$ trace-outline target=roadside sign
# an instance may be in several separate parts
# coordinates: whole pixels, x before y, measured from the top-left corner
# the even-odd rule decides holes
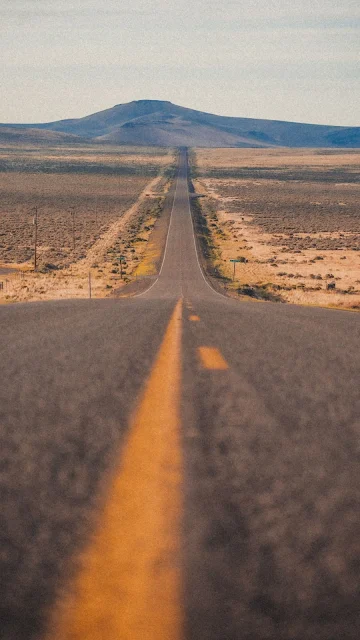
[[[243,262],[243,259],[229,259],[231,260],[228,260],[234,264],[233,277],[233,282],[235,278],[235,271],[236,263],[241,262]]]

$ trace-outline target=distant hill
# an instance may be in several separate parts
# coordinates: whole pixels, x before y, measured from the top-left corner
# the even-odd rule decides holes
[[[76,136],[82,141],[86,140],[98,143],[137,145],[211,147],[339,147],[355,148],[360,147],[360,127],[342,127],[296,123],[281,121],[219,116],[178,106],[167,101],[147,100],[140,100],[118,105],[109,109],[81,118],[34,125],[0,125],[0,141],[5,128],[29,133],[32,131],[55,132],[59,134]]]
[[[20,128],[17,126],[0,125],[0,144],[37,144],[41,145],[62,144],[69,144],[80,141],[79,136],[66,133],[61,133],[56,131],[40,129],[34,127],[28,128]]]

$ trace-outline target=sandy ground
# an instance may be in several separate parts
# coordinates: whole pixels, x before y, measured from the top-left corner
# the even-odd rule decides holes
[[[229,192],[233,193],[244,188],[244,181],[208,177],[204,176],[194,181],[197,193],[205,195],[200,201],[206,215],[216,254],[216,267],[229,278],[233,278],[233,265],[229,259],[244,257],[248,262],[236,264],[235,282],[229,288],[236,288],[240,285],[258,286],[268,283],[268,290],[280,295],[286,301],[298,304],[327,306],[348,309],[360,309],[360,243],[357,247],[356,218],[351,218],[353,226],[351,233],[342,230],[342,219],[340,215],[338,231],[315,233],[266,233],[260,225],[254,224],[254,216],[249,214],[247,202],[224,195]],[[308,169],[312,161],[321,171],[327,163],[332,169],[342,164],[349,172],[360,159],[360,153],[352,154],[349,162],[349,153],[328,155],[308,150],[261,150],[201,150],[196,153],[199,168],[211,169],[226,166],[245,166],[256,166],[269,164],[283,166],[284,162],[297,162]],[[297,250],[287,247],[289,236],[294,243],[306,238],[308,245],[319,243],[332,248],[319,250],[316,246]],[[348,237],[352,248],[343,248]],[[248,184],[250,196],[246,199],[251,201],[251,179]],[[339,193],[344,195],[345,186]],[[328,285],[334,286],[334,289],[327,289]]]
[[[87,298],[90,294],[90,285],[92,297],[106,297],[114,287],[118,289],[129,281],[139,266],[153,227],[159,215],[164,198],[169,186],[169,181],[160,176],[150,181],[135,204],[128,209],[118,220],[109,227],[93,245],[84,258],[74,263],[67,269],[55,270],[49,273],[33,273],[31,263],[11,264],[0,263],[0,301],[5,303],[69,298]],[[122,270],[118,259],[119,255],[123,256]]]

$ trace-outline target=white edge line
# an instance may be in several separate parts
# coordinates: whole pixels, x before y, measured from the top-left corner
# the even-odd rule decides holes
[[[193,233],[193,239],[195,250],[195,254],[200,272],[206,284],[212,292],[228,301],[232,299],[219,292],[210,284],[205,275],[199,259],[198,248],[196,242],[195,230],[193,217],[191,211],[189,189],[187,189],[188,210],[188,214],[190,217]],[[179,176],[178,174],[176,185],[168,230],[163,258],[160,270],[157,278],[148,289],[139,294],[131,296],[131,298],[135,298],[140,297],[148,293],[158,282],[162,272],[167,252],[169,237],[173,219],[173,213],[176,201],[179,181]],[[186,181],[188,185],[188,163],[186,163]]]

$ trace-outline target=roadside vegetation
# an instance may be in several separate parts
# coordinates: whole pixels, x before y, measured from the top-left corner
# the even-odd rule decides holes
[[[360,191],[360,153],[356,150],[228,149],[201,149],[191,155],[192,175],[197,205],[207,229],[207,243],[211,245],[210,271],[227,285],[229,292],[260,298],[274,299],[297,303],[360,309],[360,214],[358,206]],[[236,276],[232,283],[233,265],[229,260],[243,257],[247,261],[236,265]],[[197,218],[200,214],[194,209]]]
[[[223,252],[224,245],[229,239],[229,235],[219,219],[217,201],[202,194],[196,193],[193,180],[197,173],[196,157],[193,152],[190,157],[191,178],[189,182],[189,186],[191,197],[191,205],[196,235],[200,250],[200,254],[206,274],[210,277],[215,288],[222,287],[229,295],[246,296],[256,300],[283,301],[280,295],[274,292],[272,283],[250,284],[246,283],[240,284],[238,278],[234,278],[231,272],[232,266],[228,265],[224,259]],[[247,264],[247,258],[237,253],[234,257],[238,262],[236,266]]]
[[[165,197],[171,183],[175,167],[174,151],[154,148],[104,147],[67,147],[51,148],[0,147],[0,284],[0,298],[10,301],[41,299],[49,297],[83,297],[88,295],[90,271],[93,295],[107,295],[115,286],[120,287],[133,277],[155,223],[161,214]],[[34,218],[37,213],[37,269],[34,273]]]

